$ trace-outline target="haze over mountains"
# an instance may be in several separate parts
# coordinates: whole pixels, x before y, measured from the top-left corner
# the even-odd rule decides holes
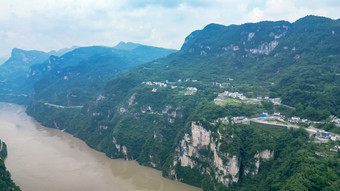
[[[50,76],[61,76],[62,80],[69,75],[77,76],[75,80],[81,81],[83,85],[90,85],[90,81],[99,80],[95,86],[100,87],[99,83],[120,71],[128,68],[132,66],[141,64],[169,54],[176,51],[159,48],[140,45],[141,44],[126,43],[128,46],[133,44],[135,48],[127,49],[121,49],[114,47],[113,48],[101,46],[83,47],[73,47],[69,49],[63,49],[57,52],[53,51],[47,53],[39,51],[28,51],[17,49],[13,49],[11,57],[0,67],[0,75],[1,81],[0,86],[2,99],[12,101],[16,101],[23,103],[32,95],[34,83],[49,74],[43,81],[48,87],[53,88],[52,85],[58,82]],[[81,78],[89,72],[92,72],[92,76],[86,76],[86,78],[94,78],[85,83]],[[69,70],[85,70],[85,73],[78,71],[72,74]],[[124,46],[125,43],[121,42],[118,46]],[[68,85],[70,81],[75,79],[68,79]],[[62,88],[59,85],[54,87]],[[115,67],[110,67],[114,65],[118,65]],[[53,81],[48,81],[50,78]],[[57,55],[61,55],[59,58]],[[101,78],[100,80],[96,78]]]
[[[0,57],[0,65],[1,65],[6,61],[7,61],[8,58],[4,57]]]
[[[137,160],[141,164],[162,170],[163,176],[209,190],[338,190],[340,183],[339,155],[333,153],[324,157],[315,154],[336,145],[332,143],[322,147],[310,140],[308,134],[304,128],[271,127],[231,123],[235,117],[252,118],[261,114],[271,114],[278,113],[286,118],[296,116],[325,125],[331,132],[340,133],[340,127],[330,122],[329,116],[340,117],[340,21],[318,16],[307,16],[292,23],[284,21],[252,23],[226,26],[215,24],[208,24],[204,29],[195,31],[188,35],[180,51],[170,50],[129,43],[120,43],[115,47],[81,47],[60,56],[52,56],[47,53],[14,49],[11,57],[0,69],[2,100],[27,104],[27,113],[45,126],[66,131],[83,140],[94,149],[104,152],[109,157]],[[226,91],[244,95],[244,100],[223,97],[222,104],[215,101]],[[281,103],[273,105],[269,98],[276,98]],[[258,101],[245,101],[246,98],[251,98]]]
[[[65,48],[55,51],[57,50],[53,50],[49,52],[47,52],[51,55],[58,56],[62,56],[62,55],[67,53],[68,52],[73,51],[73,50],[81,47],[77,46],[73,46],[70,48]]]

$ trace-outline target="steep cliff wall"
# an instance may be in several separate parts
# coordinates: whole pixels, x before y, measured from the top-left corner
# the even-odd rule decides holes
[[[244,168],[243,172],[240,172],[241,166],[240,161],[244,160],[239,153],[235,154],[234,152],[222,151],[219,147],[232,139],[222,139],[222,134],[217,130],[218,137],[216,138],[212,137],[213,132],[204,128],[203,125],[198,122],[192,122],[190,133],[186,133],[176,149],[174,159],[169,171],[167,175],[175,179],[183,181],[183,179],[177,177],[177,173],[176,171],[177,167],[190,167],[191,169],[195,169],[203,175],[209,175],[218,182],[226,186],[234,182],[238,182],[240,177],[240,173],[246,175],[250,173],[254,175],[258,174],[259,168],[263,161],[267,161],[274,157],[274,152],[267,149],[258,151],[249,162],[250,165]]]

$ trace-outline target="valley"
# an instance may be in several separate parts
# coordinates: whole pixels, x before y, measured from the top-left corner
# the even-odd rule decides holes
[[[25,105],[27,114],[46,127],[58,129],[84,141],[89,147],[105,154],[108,158],[134,160],[141,165],[153,168],[162,172],[162,176],[200,188],[205,191],[228,190],[338,190],[340,183],[340,159],[339,155],[340,113],[340,63],[340,21],[318,16],[306,16],[292,23],[285,21],[268,21],[227,26],[211,24],[188,35],[181,49],[177,51],[123,42],[114,47],[93,46],[76,48],[58,56],[41,53],[33,59],[30,55],[37,52],[27,52],[15,49],[10,60],[0,66],[4,71],[25,61],[30,64],[12,70],[20,70],[10,78],[14,81],[6,81],[5,73],[0,85],[0,101],[14,102]],[[26,94],[24,99],[16,95]],[[40,56],[39,64],[35,63]],[[15,82],[19,79],[21,85]]]

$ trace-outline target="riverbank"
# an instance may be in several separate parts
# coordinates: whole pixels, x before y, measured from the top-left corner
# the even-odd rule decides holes
[[[177,190],[199,191],[200,189],[162,177],[161,172],[154,169],[138,165],[136,161],[127,161],[120,159],[110,159],[103,153],[98,152],[90,148],[81,140],[59,130],[43,127],[25,113],[25,108],[14,104],[0,103],[0,136],[8,143],[10,154],[6,162],[15,182],[25,191],[54,190],[111,190],[115,191],[134,190],[146,191],[151,190],[160,190],[164,191]]]
[[[4,190],[20,191],[20,188],[16,185],[15,184],[11,178],[11,176],[9,172],[6,167],[4,162],[7,157],[7,147],[5,143],[0,139],[0,190]]]

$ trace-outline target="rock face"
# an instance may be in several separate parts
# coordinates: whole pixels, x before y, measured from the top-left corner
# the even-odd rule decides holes
[[[128,157],[128,153],[127,149],[125,145],[121,145],[117,143],[117,141],[115,137],[113,137],[112,140],[112,142],[115,146],[118,152],[119,153],[123,155],[126,160],[130,159]]]
[[[259,45],[257,49],[250,49],[249,52],[251,52],[253,54],[263,54],[270,55],[268,54],[272,51],[278,46],[279,42],[277,40],[273,40],[275,41],[272,41],[268,43],[266,42]]]
[[[196,53],[202,56],[214,55],[217,57],[235,58],[240,59],[246,57],[255,57],[258,55],[262,55],[269,56],[271,52],[277,49],[281,43],[281,40],[284,39],[292,24],[288,22],[278,21],[280,22],[275,22],[261,23],[256,25],[252,24],[245,24],[231,30],[236,33],[230,33],[230,30],[225,26],[215,24],[211,24],[205,27],[203,30],[194,32],[186,38],[185,42],[182,48],[190,53]],[[209,36],[219,36],[220,41],[222,38],[224,43],[213,43],[207,40]]]
[[[266,149],[266,150],[261,151],[254,155],[255,163],[255,169],[250,173],[253,175],[259,174],[258,173],[261,162],[270,160],[270,159],[274,157],[274,152]],[[244,172],[245,176],[246,175],[250,172],[247,168]]]
[[[274,153],[273,152],[268,150],[263,150],[265,151],[258,152],[258,153],[254,155],[255,160],[256,158],[256,164],[255,162],[256,167],[254,172],[253,173],[253,174],[257,174],[260,166],[260,161],[263,160],[261,161],[266,161],[274,157]]]
[[[191,129],[191,135],[185,134],[184,138],[180,141],[180,145],[176,149],[176,155],[174,159],[172,168],[179,164],[183,167],[195,168],[200,165],[195,161],[200,161],[210,163],[212,168],[210,169],[214,169],[215,179],[226,186],[233,182],[237,182],[239,178],[238,177],[239,170],[238,157],[235,155],[232,156],[228,153],[223,153],[219,151],[220,143],[212,137],[212,132],[204,128],[200,123],[196,122],[192,122]],[[200,150],[210,150],[213,154],[213,158],[200,157]],[[170,169],[169,175],[176,175],[176,171],[174,169]],[[211,174],[210,170],[206,169],[204,173]]]
[[[201,147],[208,146],[210,142],[210,140],[211,132],[204,129],[202,126],[198,125],[194,122],[192,122],[191,130],[192,136],[192,146],[195,147]]]
[[[181,141],[175,151],[175,156],[168,172],[168,176],[178,179],[176,169],[176,167],[189,167],[192,169],[196,169],[203,175],[209,175],[220,183],[226,186],[234,182],[238,182],[240,173],[246,175],[250,173],[252,175],[257,175],[259,171],[259,168],[262,162],[270,160],[274,156],[274,152],[267,149],[257,152],[251,160],[250,165],[244,168],[243,172],[240,172],[240,162],[242,159],[237,155],[230,152],[221,151],[220,147],[224,139],[221,139],[221,135],[219,131],[217,131],[219,138],[214,138],[211,131],[204,128],[203,125],[198,122],[192,122],[190,133],[186,133]],[[208,164],[209,167],[205,167],[201,164]],[[203,152],[208,152],[211,154],[200,154]]]
[[[137,94],[133,94],[129,99],[128,102],[128,106],[132,106],[136,104],[138,103],[134,103],[136,98],[135,95]]]

